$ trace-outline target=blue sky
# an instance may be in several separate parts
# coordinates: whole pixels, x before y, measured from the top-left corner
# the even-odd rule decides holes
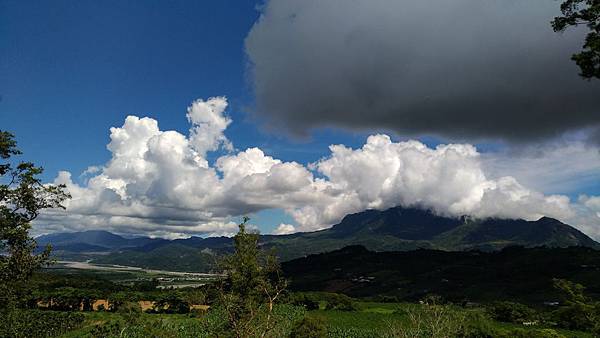
[[[314,161],[324,154],[328,145],[333,142],[357,145],[364,141],[366,133],[351,133],[323,129],[310,139],[291,138],[286,135],[263,130],[249,113],[253,101],[246,75],[247,59],[244,52],[244,39],[258,16],[257,2],[224,0],[220,1],[107,1],[100,4],[96,1],[62,1],[44,2],[0,1],[0,75],[2,79],[0,83],[0,124],[17,135],[20,146],[29,157],[35,159],[46,168],[46,178],[53,179],[59,170],[84,171],[88,166],[105,162],[111,156],[106,150],[109,127],[120,126],[127,115],[151,116],[159,121],[161,129],[187,132],[189,125],[185,117],[185,107],[195,99],[226,95],[231,105],[227,112],[235,122],[227,131],[238,147],[258,146],[279,157],[305,162]]]
[[[248,112],[253,100],[245,72],[247,60],[244,51],[244,39],[258,16],[257,3],[231,0],[213,1],[111,1],[101,2],[84,0],[43,2],[13,1],[0,1],[0,126],[16,135],[20,147],[26,156],[45,168],[44,179],[51,182],[60,170],[68,170],[76,175],[92,165],[101,165],[111,158],[106,148],[110,127],[120,126],[127,115],[147,116],[157,119],[162,130],[177,130],[185,134],[189,128],[184,109],[195,99],[221,95],[227,96],[230,103],[228,113],[235,122],[226,132],[238,148],[257,146],[278,158],[306,163],[312,162],[326,154],[329,143],[342,143],[356,146],[363,143],[365,135],[324,129],[309,139],[292,138],[264,130]],[[269,228],[289,218],[282,212],[272,210],[255,215],[255,221]]]
[[[295,161],[305,166],[331,154],[329,144],[343,144],[352,148],[360,148],[372,132],[387,132],[396,141],[414,138],[433,148],[446,139],[428,136],[442,133],[417,131],[405,134],[393,126],[364,124],[365,128],[334,119],[311,128],[308,137],[299,137],[271,122],[272,112],[264,115],[253,94],[253,80],[249,71],[251,62],[262,62],[261,56],[270,50],[260,45],[260,53],[246,54],[244,43],[260,14],[269,11],[268,3],[247,1],[57,1],[45,2],[0,0],[0,128],[14,133],[25,156],[45,168],[44,180],[53,181],[61,170],[70,171],[75,184],[86,185],[85,180],[79,176],[88,166],[103,165],[111,159],[111,153],[106,149],[111,127],[120,127],[128,115],[147,116],[157,120],[162,131],[173,129],[186,136],[191,125],[186,118],[186,109],[195,99],[226,95],[229,104],[226,113],[234,122],[223,132],[239,151],[257,146],[268,155],[286,162]],[[580,158],[591,163],[570,175],[573,182],[568,186],[536,180],[527,168],[532,159],[526,156],[515,176],[545,194],[564,193],[575,201],[581,194],[594,195],[600,194],[600,185],[595,180],[596,158],[582,150]],[[263,207],[254,213],[254,221],[261,225],[261,231],[269,232],[280,223],[295,224],[295,219],[280,208]],[[477,144],[480,152],[494,154],[507,149],[506,144],[467,135],[452,139]],[[211,165],[224,151],[207,154]],[[559,168],[547,174],[563,179]],[[498,165],[499,174],[507,175],[506,166]],[[323,172],[315,171],[316,177],[323,177]],[[577,177],[582,173],[587,174],[580,181]],[[508,161],[506,155],[498,161]]]

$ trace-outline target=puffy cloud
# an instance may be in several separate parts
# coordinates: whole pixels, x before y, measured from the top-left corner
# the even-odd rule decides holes
[[[510,149],[498,152],[484,153],[482,157],[484,170],[492,177],[513,176],[521,183],[536,190],[544,192],[553,192],[570,193],[580,191],[600,182],[600,153],[597,148],[575,140],[576,141],[563,142],[526,147],[518,150]]]
[[[246,38],[246,46],[257,103],[256,112],[272,124],[301,134],[314,127],[332,126],[356,129],[392,129],[402,135],[437,135],[456,140],[487,138],[527,141],[556,136],[574,129],[589,128],[591,139],[600,140],[600,82],[582,80],[570,56],[581,48],[584,38],[583,29],[572,29],[561,35],[552,31],[550,21],[560,13],[558,2],[543,0],[516,1],[476,0],[425,0],[421,1],[395,0],[304,0],[266,1],[260,17]]]
[[[281,223],[273,232],[274,235],[281,235],[290,234],[296,232],[296,230],[294,226],[290,224],[287,224]]]
[[[314,167],[327,178],[328,190],[338,192],[334,204],[319,204],[305,208],[300,212],[305,213],[310,209],[309,215],[314,215],[312,220],[305,220],[305,223],[315,226],[334,222],[349,212],[370,208],[383,209],[398,205],[411,206],[422,206],[434,209],[440,214],[509,217],[518,217],[533,219],[546,215],[564,219],[572,214],[568,198],[563,196],[547,196],[523,187],[514,178],[507,176],[494,180],[487,178],[482,168],[480,155],[473,146],[462,144],[439,145],[434,150],[417,141],[393,142],[385,135],[375,135],[368,138],[366,144],[360,149],[353,150],[341,145],[331,146],[332,155],[316,163]]]
[[[195,101],[188,109],[187,116],[188,120],[192,125],[190,132],[190,141],[193,147],[201,156],[205,156],[206,152],[217,150],[221,146],[228,150],[232,150],[232,144],[223,133],[232,120],[223,114],[228,104],[225,97],[214,97],[204,101],[200,99]]]
[[[596,216],[600,219],[600,196],[591,196],[583,195],[581,196],[580,197],[580,202],[592,211],[595,212]]]
[[[343,145],[332,145],[328,156],[306,166],[296,162],[285,162],[267,155],[261,149],[253,148],[222,155],[209,165],[205,152],[218,149],[229,143],[224,135],[225,128],[231,121],[225,117],[226,98],[195,101],[188,111],[194,114],[190,119],[192,126],[189,136],[173,131],[161,131],[156,120],[129,116],[121,127],[111,128],[108,149],[113,156],[105,165],[87,173],[89,179],[77,184],[68,172],[60,172],[54,183],[66,184],[73,197],[66,205],[67,211],[53,210],[42,215],[37,224],[38,232],[102,228],[117,232],[138,233],[175,238],[193,234],[208,235],[229,235],[236,231],[235,217],[271,208],[281,208],[294,218],[295,224],[280,224],[275,233],[316,230],[331,226],[347,214],[370,208],[383,209],[399,205],[431,208],[440,214],[509,217],[535,219],[545,215],[565,220],[577,220],[593,233],[593,219],[586,216],[596,205],[594,198],[582,199],[577,203],[571,203],[568,197],[561,195],[547,195],[525,187],[509,175],[493,177],[487,174],[482,156],[473,145],[465,144],[447,144],[431,148],[418,141],[393,142],[388,135],[371,135],[362,147],[354,150]],[[206,128],[195,128],[205,122]]]

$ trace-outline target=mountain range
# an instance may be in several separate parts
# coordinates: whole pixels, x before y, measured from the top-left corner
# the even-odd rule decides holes
[[[325,230],[284,235],[261,235],[260,242],[265,249],[274,248],[281,260],[285,261],[313,254],[337,250],[350,245],[360,245],[371,251],[408,251],[418,249],[430,249],[448,251],[496,251],[509,246],[538,247],[543,246],[552,248],[577,246],[600,249],[600,244],[578,230],[553,218],[543,217],[536,221],[528,221],[520,219],[501,219],[495,218],[477,219],[469,217],[450,217],[438,215],[428,209],[395,207],[383,211],[369,210],[345,216],[339,224]],[[57,233],[36,238],[39,245],[52,244],[56,255],[71,259],[79,257],[89,259],[97,263],[114,264],[185,271],[208,271],[215,260],[213,255],[232,251],[233,239],[226,237],[194,238],[170,240],[143,237],[127,238],[104,231],[86,231],[73,233]]]

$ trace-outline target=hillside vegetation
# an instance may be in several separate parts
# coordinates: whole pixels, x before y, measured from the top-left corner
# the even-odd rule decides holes
[[[346,216],[341,222],[326,230],[286,235],[260,235],[260,245],[266,249],[273,248],[282,261],[303,257],[307,255],[337,250],[350,245],[360,245],[372,251],[408,251],[421,248],[448,251],[496,251],[509,246],[537,247],[542,246],[557,248],[576,246],[600,249],[599,244],[578,230],[555,219],[544,217],[536,221],[529,221],[518,219],[475,219],[468,217],[444,217],[425,209],[396,207],[384,211],[370,210]],[[147,268],[195,272],[207,272],[214,268],[214,259],[209,255],[219,255],[233,251],[233,241],[227,237],[216,237],[208,238],[192,237],[187,239],[171,240],[142,238],[128,239],[105,232],[45,235],[37,240],[42,243],[52,243],[57,257],[73,260],[91,260],[96,263],[126,265]],[[105,251],[95,255],[94,251]]]

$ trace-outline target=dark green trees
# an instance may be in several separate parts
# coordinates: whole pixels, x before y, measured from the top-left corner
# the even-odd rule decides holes
[[[582,51],[573,55],[572,58],[580,68],[580,75],[585,78],[589,79],[594,78],[600,78],[600,0],[566,0],[561,6],[561,11],[563,16],[555,18],[552,22],[552,26],[555,31],[562,31],[571,26],[576,26],[585,25],[589,30],[584,43]]]
[[[226,276],[221,289],[219,302],[227,317],[227,330],[237,337],[262,337],[269,336],[270,331],[275,327],[274,312],[274,306],[285,289],[287,282],[280,276],[280,268],[275,255],[263,252],[259,247],[259,234],[246,231],[246,224],[249,219],[245,217],[243,221],[239,226],[239,232],[234,238],[235,252],[224,258],[221,264]]]
[[[593,301],[584,294],[585,287],[579,284],[563,279],[553,279],[554,287],[561,292],[562,298],[562,305],[553,314],[554,319],[559,327],[574,330],[593,332],[595,336],[600,335],[600,303]]]
[[[29,234],[31,223],[39,214],[41,210],[49,208],[64,208],[61,204],[64,200],[70,197],[64,186],[44,185],[38,177],[44,170],[30,162],[16,162],[11,160],[11,157],[22,154],[16,147],[16,142],[12,133],[0,131],[0,192],[0,307],[12,306],[18,298],[18,290],[23,286],[34,270],[47,261],[50,249],[48,247],[42,254],[34,255],[36,244]]]

